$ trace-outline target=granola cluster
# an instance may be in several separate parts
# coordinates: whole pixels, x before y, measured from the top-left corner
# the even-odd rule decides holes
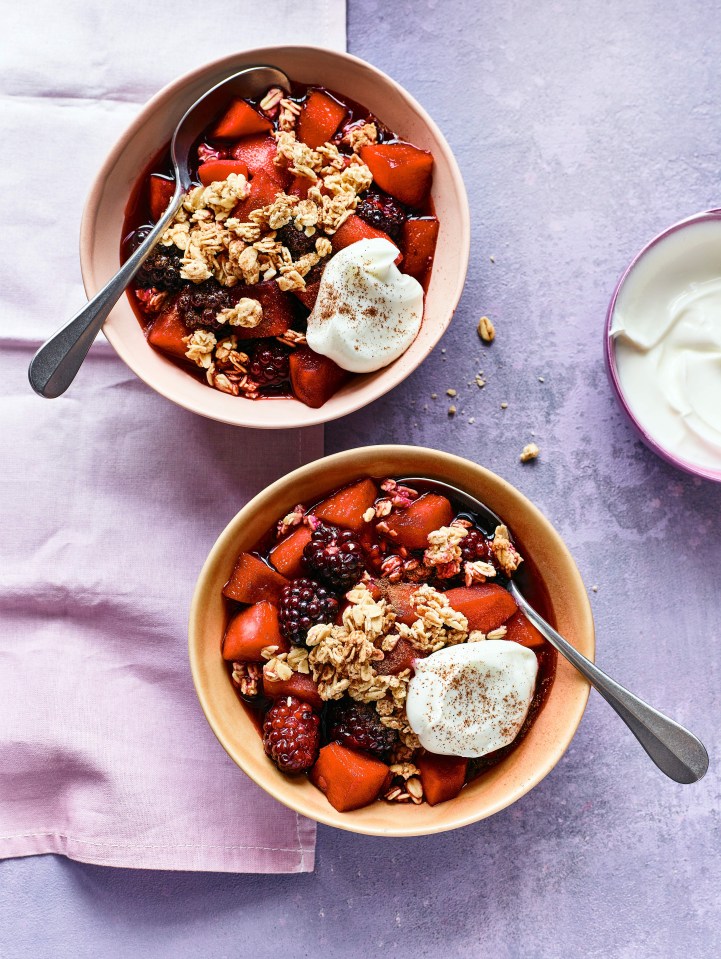
[[[349,156],[341,153],[335,145],[327,142],[314,150],[297,140],[289,118],[275,134],[277,146],[276,165],[310,182],[306,199],[279,192],[272,203],[250,212],[245,221],[231,215],[237,204],[249,196],[250,186],[245,176],[231,173],[226,180],[194,188],[185,196],[182,206],[161,238],[160,245],[177,247],[182,253],[180,276],[197,284],[214,277],[223,287],[232,287],[239,283],[250,285],[275,279],[282,291],[305,289],[305,277],[312,268],[332,253],[330,238],[357,207],[359,195],[372,184],[372,173],[355,152]],[[290,224],[310,238],[317,235],[314,249],[296,258],[277,236],[278,231]],[[281,101],[288,117],[295,117],[290,101]],[[238,319],[238,325],[256,325],[262,318],[262,311],[253,324]]]

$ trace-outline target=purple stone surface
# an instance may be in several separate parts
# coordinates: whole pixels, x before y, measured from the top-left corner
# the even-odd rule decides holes
[[[158,873],[105,869],[48,857],[0,863],[0,956],[33,959],[97,956],[313,956],[518,957],[712,957],[721,938],[720,794],[718,773],[721,654],[718,649],[721,487],[679,473],[642,446],[616,406],[602,366],[602,323],[613,285],[629,259],[654,233],[683,216],[719,204],[721,189],[721,111],[717,108],[721,36],[716,5],[711,0],[589,4],[571,3],[350,0],[349,49],[395,76],[430,110],[456,151],[470,194],[474,241],[467,288],[449,333],[431,358],[404,385],[372,407],[326,429],[328,452],[376,442],[410,442],[460,453],[493,469],[523,490],[554,522],[572,550],[589,589],[597,626],[599,660],[614,676],[697,732],[710,748],[712,767],[704,782],[687,788],[666,781],[595,693],[567,757],[530,795],[492,819],[448,835],[404,841],[372,840],[320,827],[315,874],[269,877]],[[496,323],[498,341],[484,349],[474,330],[482,313]],[[532,438],[542,447],[539,461],[522,466],[518,452]],[[449,418],[447,388],[458,389],[456,417]],[[486,388],[467,385],[483,369]]]

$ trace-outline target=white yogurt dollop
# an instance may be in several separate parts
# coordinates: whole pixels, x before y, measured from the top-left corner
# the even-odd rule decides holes
[[[394,264],[399,251],[389,241],[377,238],[359,241],[341,250],[330,259],[324,271],[317,299],[308,321],[307,342],[311,349],[334,360],[343,369],[356,373],[368,373],[386,366],[405,352],[418,334],[423,316],[423,290],[419,282],[409,275],[402,274]]]
[[[704,220],[688,224],[661,239],[642,256],[626,278],[617,299],[612,320],[616,364],[621,387],[632,413],[662,448],[695,466],[721,469],[721,220]]]
[[[406,703],[406,712],[410,726],[418,736],[423,747],[432,753],[477,758],[511,743],[519,733],[527,715],[534,693],[538,668],[536,656],[531,650],[514,642],[503,640],[487,640],[448,647],[415,662],[415,676],[410,680]]]

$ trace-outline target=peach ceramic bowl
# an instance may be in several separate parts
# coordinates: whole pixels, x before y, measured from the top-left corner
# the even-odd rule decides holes
[[[470,234],[468,200],[458,166],[443,135],[424,109],[391,78],[355,56],[309,47],[269,47],[240,53],[214,62],[176,80],[150,100],[110,154],[95,180],[84,213],[81,229],[81,264],[86,293],[92,297],[117,270],[124,212],[134,184],[163,144],[169,142],[175,125],[186,109],[208,88],[246,65],[268,63],[280,68],[296,81],[327,86],[360,102],[403,137],[432,152],[435,162],[432,197],[441,227],[421,332],[407,352],[391,365],[375,373],[354,377],[320,409],[312,409],[295,400],[253,401],[224,394],[205,386],[149,346],[126,295],[119,302],[104,325],[105,336],[128,366],[153,389],[184,408],[216,420],[235,425],[269,429],[308,426],[333,420],[369,404],[403,381],[433,349],[450,322],[463,288],[469,258]]]
[[[586,591],[574,561],[554,527],[519,491],[491,472],[464,459],[430,449],[391,445],[362,448],[330,456],[294,471],[259,494],[232,519],[215,544],[201,572],[194,595],[189,624],[190,662],[196,690],[208,721],[228,754],[258,785],[287,806],[319,822],[359,833],[384,836],[412,836],[446,831],[488,817],[519,799],[549,773],[565,752],[581,720],[590,689],[585,680],[560,656],[549,697],[524,740],[507,758],[465,787],[456,799],[437,805],[395,805],[380,801],[353,812],[338,813],[305,776],[290,778],[279,772],[264,753],[260,736],[234,691],[219,650],[227,619],[221,592],[239,552],[252,548],[275,522],[299,502],[312,503],[326,493],[363,475],[378,477],[412,475],[434,478],[454,484],[484,501],[509,524],[530,567],[534,565],[547,595],[548,615],[561,633],[589,659],[594,655],[594,627]]]

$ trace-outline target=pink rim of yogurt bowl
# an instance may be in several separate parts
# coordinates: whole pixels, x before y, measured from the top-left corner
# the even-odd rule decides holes
[[[661,458],[675,467],[695,476],[721,483],[721,469],[712,469],[691,463],[666,449],[647,430],[632,410],[625,396],[618,372],[616,360],[614,339],[611,334],[612,322],[618,296],[627,279],[639,261],[657,244],[672,234],[679,231],[692,224],[707,221],[721,221],[721,209],[714,209],[692,215],[675,223],[658,234],[637,253],[623,273],[615,286],[606,315],[604,338],[604,356],[607,373],[618,402],[634,430],[645,445]]]

